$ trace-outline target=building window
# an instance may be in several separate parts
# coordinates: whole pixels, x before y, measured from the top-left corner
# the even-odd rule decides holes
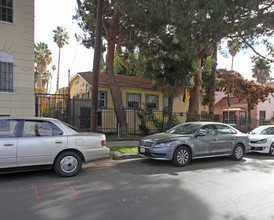
[[[164,97],[164,104],[163,109],[165,114],[168,113],[168,97]]]
[[[265,118],[266,113],[265,115],[265,113],[267,112],[263,111],[258,112],[260,113],[259,116],[260,114],[260,118]]]
[[[9,22],[9,23],[13,23],[13,0],[0,0],[0,21]]]
[[[14,76],[13,69],[13,64],[14,62],[12,57],[9,53],[0,50],[0,92],[12,93],[13,91],[13,80]]]
[[[127,104],[128,108],[140,108],[141,106],[141,95],[139,94],[134,94],[130,93],[128,94],[127,95]]]
[[[156,95],[147,95],[146,98],[146,108],[153,109],[158,109],[158,96]]]
[[[259,114],[259,121],[260,125],[264,125],[265,124],[266,112],[264,111],[260,111]]]
[[[107,106],[107,92],[105,91],[99,91],[98,94],[98,107],[102,108],[106,108]]]

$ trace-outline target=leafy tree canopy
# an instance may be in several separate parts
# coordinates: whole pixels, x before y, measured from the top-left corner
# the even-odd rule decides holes
[[[247,99],[247,100],[250,110],[254,109],[254,108],[259,102],[259,101],[263,102],[268,98],[269,94],[274,92],[274,88],[272,87],[256,84],[255,82],[246,80],[237,72],[233,71],[229,71],[222,69],[221,69],[217,71],[217,76],[220,80],[220,81],[217,85],[216,91],[222,91],[226,92],[229,90],[235,97],[239,98],[239,100]]]
[[[259,83],[264,84],[266,81],[270,76],[271,68],[270,63],[269,61],[257,56],[258,57],[254,56],[252,57],[252,61],[254,64],[252,71],[253,73],[252,77],[256,78]]]

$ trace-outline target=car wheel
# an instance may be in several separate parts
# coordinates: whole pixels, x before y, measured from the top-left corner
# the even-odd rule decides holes
[[[270,147],[269,151],[269,155],[274,156],[274,143],[272,143],[272,145]]]
[[[232,157],[234,160],[241,160],[243,158],[244,154],[244,149],[242,145],[241,144],[237,144],[234,149]]]
[[[75,152],[70,151],[66,151],[57,156],[57,157],[54,164],[54,171],[59,175],[63,177],[70,177],[75,175],[80,171],[82,166],[82,162],[80,156]]]
[[[174,154],[173,160],[173,164],[176,166],[180,166],[181,167],[185,166],[190,162],[191,156],[190,150],[186,147],[182,146],[177,148]]]

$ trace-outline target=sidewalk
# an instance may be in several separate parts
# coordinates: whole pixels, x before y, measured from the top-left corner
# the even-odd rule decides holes
[[[107,141],[107,147],[112,147],[127,146],[138,146],[139,141]]]

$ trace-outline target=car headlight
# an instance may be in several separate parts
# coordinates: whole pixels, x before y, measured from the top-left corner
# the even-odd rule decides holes
[[[174,142],[166,142],[162,143],[159,143],[154,146],[156,148],[167,147],[171,147],[173,143]]]
[[[267,141],[267,139],[264,139],[256,141],[256,144],[260,144],[268,142]]]

